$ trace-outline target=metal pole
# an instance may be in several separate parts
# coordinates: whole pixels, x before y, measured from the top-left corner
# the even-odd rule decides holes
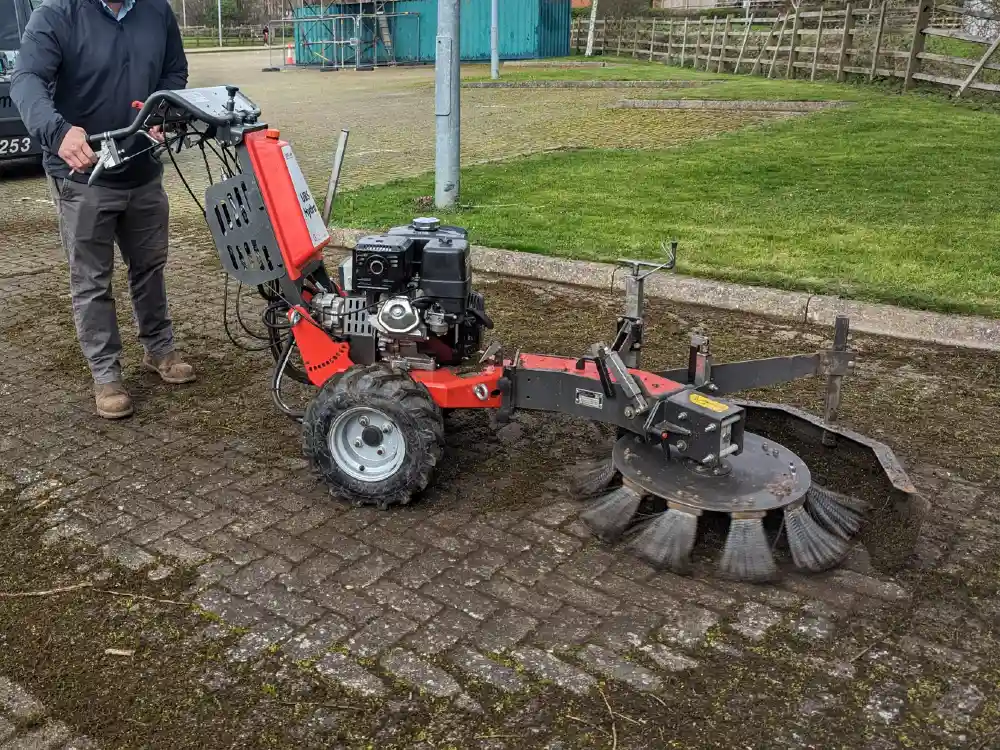
[[[595,30],[597,18],[598,0],[592,0],[591,11],[586,52],[586,56],[588,57],[592,56],[595,38]]]
[[[491,76],[494,80],[499,79],[500,75],[499,70],[499,0],[492,0],[491,5]]]
[[[446,209],[454,206],[459,195],[460,153],[460,0],[438,0],[438,31],[436,40],[435,91],[436,138],[435,205],[439,208]]]
[[[187,26],[186,13],[186,0],[182,0],[182,24],[185,30]]]
[[[330,218],[338,187],[349,135],[349,131],[345,129],[341,131],[337,149],[334,160],[333,168],[328,186],[323,213],[324,224],[329,225]]]
[[[222,22],[222,11],[221,0],[217,0],[218,26],[218,32],[219,46],[222,47],[223,45]]]

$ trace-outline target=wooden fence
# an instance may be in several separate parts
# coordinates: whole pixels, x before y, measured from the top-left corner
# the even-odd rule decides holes
[[[873,7],[855,7],[849,2],[836,9],[816,8],[762,16],[735,14],[724,18],[612,19],[596,22],[594,54],[626,56],[711,71],[764,76],[770,78],[832,78],[841,82],[851,77],[903,79],[905,90],[919,81],[954,87],[956,97],[971,89],[1000,93],[1000,63],[990,61],[1000,46],[1000,18],[991,13],[925,1],[916,6],[894,7],[884,1]],[[572,30],[572,46],[579,54],[586,51],[589,26],[588,19],[577,19]]]

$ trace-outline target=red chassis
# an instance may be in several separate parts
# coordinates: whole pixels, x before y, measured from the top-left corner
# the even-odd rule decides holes
[[[296,283],[321,264],[323,251],[330,241],[329,235],[317,237],[310,234],[308,215],[315,207],[310,196],[303,211],[303,197],[297,189],[295,175],[298,169],[288,143],[281,139],[278,130],[267,129],[245,135],[245,146],[271,221],[289,280]],[[478,372],[459,374],[455,368],[444,367],[434,370],[414,370],[411,378],[425,387],[436,404],[442,409],[499,408],[504,406],[503,378],[513,369],[524,376],[533,372],[552,374],[570,374],[585,381],[600,382],[602,377],[598,362],[546,355],[519,354],[516,359],[484,365]],[[336,340],[314,320],[304,306],[297,305],[288,311],[291,328],[310,382],[321,388],[331,377],[348,370],[356,364],[349,355],[349,344]],[[642,386],[646,396],[654,400],[682,391],[682,384],[642,370],[630,369],[630,373]],[[309,292],[295,284],[304,301],[308,300]],[[606,375],[614,383],[614,373]]]

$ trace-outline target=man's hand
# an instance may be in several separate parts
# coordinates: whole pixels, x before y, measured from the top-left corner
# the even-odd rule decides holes
[[[148,129],[148,134],[152,137],[158,142],[163,143],[165,139],[161,126],[153,126]]]
[[[57,154],[74,170],[80,172],[97,163],[97,158],[87,141],[87,134],[81,127],[72,127],[63,139]]]

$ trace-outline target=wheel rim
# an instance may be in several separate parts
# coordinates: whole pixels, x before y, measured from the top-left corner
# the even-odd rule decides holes
[[[401,466],[405,457],[405,444],[397,424],[387,415],[379,410],[367,407],[354,407],[344,412],[337,417],[330,429],[328,439],[331,455],[340,469],[354,479],[371,482],[381,481],[393,475]]]

